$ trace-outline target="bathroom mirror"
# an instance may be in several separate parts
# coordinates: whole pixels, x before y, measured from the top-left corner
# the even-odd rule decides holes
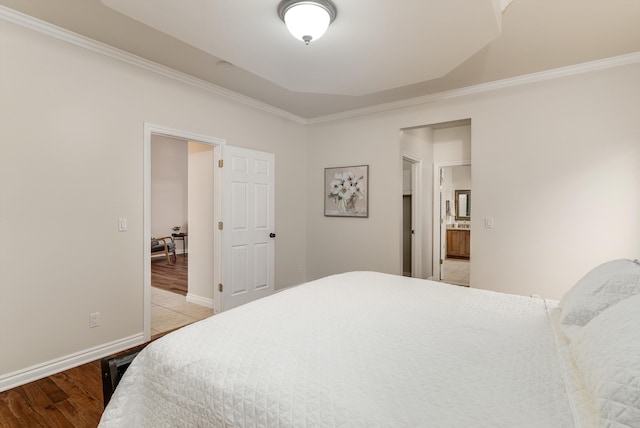
[[[455,190],[455,220],[470,220],[470,204],[471,206],[470,198],[471,190]]]

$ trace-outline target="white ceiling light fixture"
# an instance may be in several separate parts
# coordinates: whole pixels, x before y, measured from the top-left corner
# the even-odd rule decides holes
[[[335,19],[337,15],[337,9],[331,0],[282,0],[278,6],[278,15],[285,23],[291,34],[298,39],[304,41],[307,45],[312,41],[319,39],[326,31],[328,27]]]

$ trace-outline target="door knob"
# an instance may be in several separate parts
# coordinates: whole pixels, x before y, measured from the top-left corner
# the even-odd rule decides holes
[[[270,233],[269,236],[271,238],[275,238],[276,236],[276,234],[274,233]]]

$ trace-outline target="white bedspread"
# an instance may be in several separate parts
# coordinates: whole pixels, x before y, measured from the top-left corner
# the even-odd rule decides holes
[[[544,300],[464,288],[428,281],[370,272],[354,272],[325,278],[295,287],[183,328],[152,343],[133,362],[121,382],[103,416],[100,427],[205,427],[209,426],[268,427],[563,427],[588,426],[589,410],[579,396],[581,387],[564,358],[563,344],[556,342]]]

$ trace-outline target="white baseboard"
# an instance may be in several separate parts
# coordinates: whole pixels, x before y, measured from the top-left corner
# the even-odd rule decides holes
[[[296,284],[288,286],[274,290],[274,294],[277,293],[293,288],[294,288],[304,283],[298,283],[300,284]]]
[[[189,293],[187,293],[186,297],[186,301],[190,303],[192,303],[214,309],[214,304],[213,299],[204,297]]]
[[[130,348],[141,344],[145,342],[143,333],[141,333],[102,345],[91,348],[43,363],[0,376],[0,392],[8,390],[78,366]]]

